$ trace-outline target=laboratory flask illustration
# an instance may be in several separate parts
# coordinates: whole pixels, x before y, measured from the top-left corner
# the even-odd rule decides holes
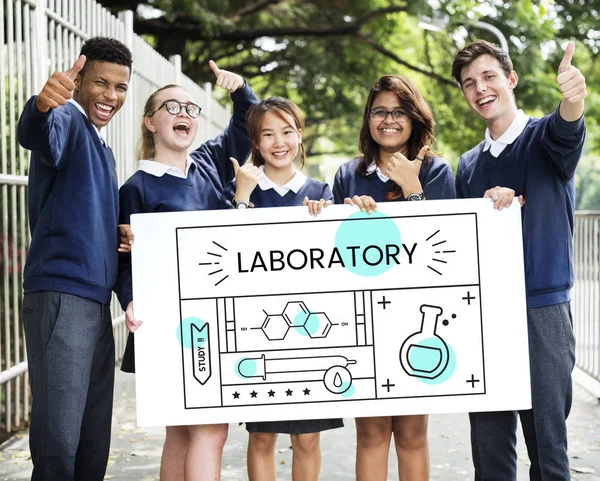
[[[449,359],[449,350],[447,344],[436,332],[439,317],[443,311],[442,307],[427,305],[423,304],[420,308],[422,316],[421,330],[413,334],[406,339],[402,345],[399,354],[401,366],[408,375],[415,377],[427,379],[435,379],[443,373],[448,365]]]

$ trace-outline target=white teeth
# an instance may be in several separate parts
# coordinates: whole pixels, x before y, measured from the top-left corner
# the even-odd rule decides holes
[[[286,151],[284,152],[273,152],[272,155],[276,157],[283,157],[283,156],[287,155],[288,152]]]
[[[113,107],[109,105],[98,103],[97,102],[96,106],[98,109],[109,112],[113,110]]]
[[[379,129],[383,132],[389,133],[394,132],[399,132],[399,129]]]
[[[494,96],[488,96],[483,99],[479,100],[478,103],[479,106],[482,106],[496,99],[495,98]]]

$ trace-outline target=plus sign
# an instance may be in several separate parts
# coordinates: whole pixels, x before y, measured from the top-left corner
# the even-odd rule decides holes
[[[473,374],[472,373],[471,379],[466,380],[467,383],[471,383],[472,384],[472,388],[474,388],[476,382],[480,382],[480,380],[476,379],[475,378]]]
[[[467,297],[463,297],[462,299],[467,301],[468,303],[469,306],[472,299],[473,301],[475,298],[473,295],[472,297],[469,290],[467,293]]]
[[[391,384],[389,378],[388,378],[385,384],[380,385],[385,388],[386,388],[388,393],[390,392],[390,388],[395,386],[395,384]]]
[[[386,305],[391,303],[391,301],[386,301],[386,299],[384,295],[381,302],[376,303],[382,305],[384,310],[386,309]]]

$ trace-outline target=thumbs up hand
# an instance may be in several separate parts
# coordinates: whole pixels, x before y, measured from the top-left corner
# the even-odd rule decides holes
[[[250,196],[262,177],[262,174],[258,167],[257,167],[248,162],[240,168],[238,161],[234,158],[230,157],[234,169],[236,182],[236,190],[234,198],[238,202],[249,202]]]
[[[571,63],[575,49],[575,43],[570,40],[567,45],[561,62],[559,66],[557,80],[563,99],[561,103],[560,112],[562,118],[568,121],[573,121],[579,119],[583,112],[583,102],[587,95],[585,76],[575,67]]]
[[[84,66],[87,58],[83,55],[80,56],[70,69],[64,72],[54,72],[43,87],[36,100],[36,108],[42,113],[46,113],[51,109],[66,104],[68,99],[72,98],[75,87],[75,79]]]
[[[243,86],[245,81],[243,77],[232,72],[226,70],[220,69],[214,61],[210,60],[209,65],[216,77],[216,84],[232,93]]]

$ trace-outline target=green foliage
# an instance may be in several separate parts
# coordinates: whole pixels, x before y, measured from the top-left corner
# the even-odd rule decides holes
[[[576,179],[576,210],[600,210],[600,156],[594,155],[586,156],[586,161],[578,168]]]
[[[562,57],[562,48],[568,39],[576,39],[577,47],[573,62],[586,76],[590,94],[586,104],[588,139],[581,169],[594,171],[592,156],[600,154],[600,137],[597,120],[600,116],[600,66],[596,58],[600,48],[599,0],[439,0],[435,1],[383,0],[255,0],[251,2],[239,0],[128,0],[128,5],[147,5],[163,11],[159,18],[145,18],[139,8],[134,30],[155,39],[157,48],[164,55],[182,53],[184,72],[199,82],[213,81],[207,62],[212,58],[223,68],[235,71],[245,76],[261,97],[284,95],[297,102],[307,114],[307,130],[304,137],[310,154],[328,151],[347,157],[356,154],[358,136],[367,89],[380,75],[391,73],[406,75],[415,81],[434,110],[437,125],[435,149],[455,165],[459,156],[483,138],[484,124],[470,112],[459,90],[450,77],[451,64],[455,53],[472,39],[481,38],[499,43],[494,34],[474,24],[481,20],[498,28],[507,38],[515,69],[519,75],[519,84],[515,92],[519,107],[531,115],[540,116],[555,110],[561,98],[556,82],[557,69]],[[424,31],[419,21],[425,16],[434,17],[433,5],[448,17],[438,32]],[[122,8],[120,0],[101,0],[107,7]]]

